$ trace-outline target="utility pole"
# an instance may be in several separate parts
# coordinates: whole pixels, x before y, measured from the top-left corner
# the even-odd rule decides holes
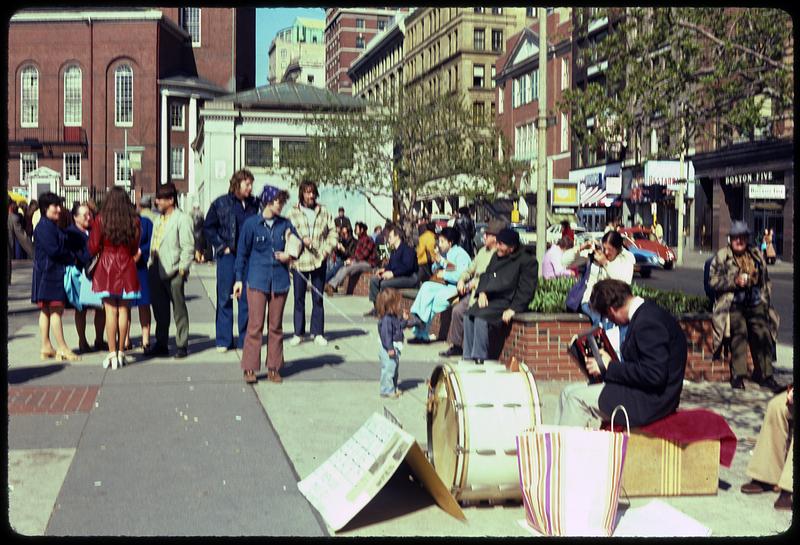
[[[676,265],[683,265],[684,241],[683,230],[684,232],[684,193],[686,185],[685,164],[685,154],[686,146],[685,139],[686,135],[685,118],[681,118],[681,144],[679,172],[678,189],[676,196],[677,220],[677,246]]]
[[[537,158],[536,227],[536,257],[539,265],[537,274],[542,277],[542,265],[546,249],[547,170],[546,166],[547,156],[546,136],[547,124],[547,34],[546,8],[538,7],[539,28],[538,109],[538,117],[537,140],[538,147]]]

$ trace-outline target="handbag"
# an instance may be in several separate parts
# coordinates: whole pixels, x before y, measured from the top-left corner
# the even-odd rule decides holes
[[[84,269],[84,273],[89,280],[92,280],[95,270],[99,262],[101,252],[96,253]]]
[[[517,435],[518,464],[527,524],[535,530],[547,536],[611,536],[616,525],[618,503],[624,464],[630,429],[627,413],[623,406],[617,406],[611,415],[612,431],[594,430],[568,426],[540,426]],[[622,410],[627,422],[627,433],[613,431],[613,421],[618,410]]]
[[[582,278],[576,283],[572,287],[568,293],[566,299],[566,309],[571,312],[580,312],[582,301],[590,274],[592,263],[590,260],[586,265]]]
[[[74,306],[78,311],[82,311],[83,309],[80,299],[80,287],[82,274],[75,265],[69,265],[65,267],[64,282],[64,287],[68,302]]]

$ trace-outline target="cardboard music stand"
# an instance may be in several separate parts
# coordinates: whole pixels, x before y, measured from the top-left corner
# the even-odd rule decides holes
[[[374,498],[397,470],[404,459],[414,474],[440,507],[453,516],[462,520],[466,518],[458,503],[441,480],[414,437],[383,415],[374,413],[361,428],[320,466],[298,484],[298,488],[334,531],[340,530]]]

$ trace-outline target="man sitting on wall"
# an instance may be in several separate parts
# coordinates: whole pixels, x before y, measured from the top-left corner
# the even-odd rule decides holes
[[[378,269],[370,282],[369,291],[369,300],[374,305],[380,290],[391,287],[396,289],[413,288],[418,285],[418,267],[415,250],[403,241],[401,229],[392,224],[386,231],[386,240],[391,252],[388,264],[385,268]],[[374,308],[364,316],[377,316]]]
[[[535,258],[527,248],[521,248],[518,231],[505,227],[498,233],[495,253],[492,257],[476,288],[477,302],[468,311],[464,319],[464,335],[463,358],[481,364],[486,359],[496,359],[498,355],[497,346],[501,343],[494,343],[490,348],[490,328],[497,331],[503,324],[508,325],[515,314],[526,311],[533,297],[538,281],[538,264]],[[496,341],[506,336],[502,334],[491,336]],[[506,334],[511,330],[506,327]]]
[[[606,369],[604,375],[593,358],[587,358],[587,369],[590,375],[603,378],[604,382],[593,384],[580,383],[567,386],[562,392],[556,418],[559,425],[599,428],[598,421],[608,421],[615,406],[622,405],[627,411],[631,427],[644,426],[675,412],[679,404],[687,358],[687,344],[686,337],[675,317],[655,303],[632,295],[631,288],[627,283],[613,279],[604,279],[595,285],[589,302],[593,309],[617,325],[628,325],[628,331],[620,349],[620,361],[612,361],[608,353],[600,350]]]
[[[326,293],[330,295],[334,293],[339,287],[343,281],[351,275],[365,272],[370,270],[378,264],[377,248],[375,243],[369,235],[367,225],[362,222],[356,222],[355,226],[356,246],[352,257],[345,259],[344,264],[325,286]]]

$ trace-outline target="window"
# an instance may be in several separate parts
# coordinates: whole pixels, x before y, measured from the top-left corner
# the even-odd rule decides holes
[[[479,29],[475,28],[474,31],[474,50],[481,51],[485,50],[485,29]]]
[[[128,65],[121,65],[115,71],[115,126],[133,126],[133,69]]]
[[[567,114],[562,111],[560,120],[561,124],[560,152],[566,152],[568,148],[568,127]]]
[[[561,62],[561,89],[563,90],[569,88],[569,58],[565,57],[562,57]]]
[[[386,19],[380,18],[382,19],[378,19],[378,21],[377,26],[378,24],[378,30],[381,31],[385,29],[386,27],[387,22]]]
[[[73,184],[79,185],[81,181],[81,153],[63,153],[63,170],[64,182],[66,185]]]
[[[500,52],[503,47],[503,34],[502,30],[492,30],[492,52]]]
[[[496,85],[496,80],[495,82],[496,74],[496,67],[495,65],[491,65],[491,87],[495,87]]]
[[[130,152],[128,152],[127,157],[123,151],[123,153],[115,152],[114,156],[115,158],[115,184],[120,185],[127,185],[130,180],[130,173],[129,162]]]
[[[284,167],[297,166],[301,164],[308,147],[308,141],[300,140],[287,140],[281,139],[279,149],[279,166]]]
[[[484,83],[485,69],[484,65],[473,65],[473,87],[480,87],[480,88],[484,87]]]
[[[485,117],[485,104],[482,102],[474,102],[473,105],[473,120],[476,125],[484,123]]]
[[[184,147],[180,146],[175,146],[170,148],[170,155],[171,159],[170,164],[170,175],[171,179],[184,179]]]
[[[314,75],[307,75],[307,83],[309,84],[313,84],[314,82]]]
[[[357,38],[356,36],[356,47],[360,49],[363,49],[365,46],[364,42],[364,38],[362,36],[358,36]]]
[[[20,185],[25,185],[26,181],[25,179],[28,174],[32,171],[38,169],[38,157],[37,153],[20,153]]]
[[[28,66],[22,70],[21,79],[22,90],[21,99],[21,127],[38,127],[38,105],[39,77],[38,70],[32,66]]]
[[[360,18],[357,18],[356,21],[356,28],[360,29],[364,29],[365,27],[365,20]]]
[[[481,14],[485,12],[485,8],[474,8],[474,13],[479,13]]]
[[[246,167],[267,168],[273,166],[273,144],[272,140],[267,140],[245,139],[245,152],[244,163]]]
[[[535,12],[536,8],[531,7],[527,7],[529,8],[526,8],[526,17],[534,17],[536,16]]]
[[[512,82],[512,108],[518,108],[521,102],[520,97],[520,84],[519,80],[515,78]]]
[[[498,112],[501,116],[504,112],[504,96],[505,88],[501,86],[498,90]]]
[[[502,14],[502,8],[491,8],[491,13],[495,15],[499,15]]]
[[[80,126],[82,119],[82,78],[81,69],[77,66],[69,66],[64,73],[64,126]]]
[[[181,26],[191,37],[192,45],[193,47],[201,45],[201,8],[180,8],[180,20]]]
[[[287,57],[287,50],[285,49],[281,49],[281,58],[284,59]]]
[[[172,130],[183,131],[184,129],[184,104],[180,103],[170,103],[170,126]]]

